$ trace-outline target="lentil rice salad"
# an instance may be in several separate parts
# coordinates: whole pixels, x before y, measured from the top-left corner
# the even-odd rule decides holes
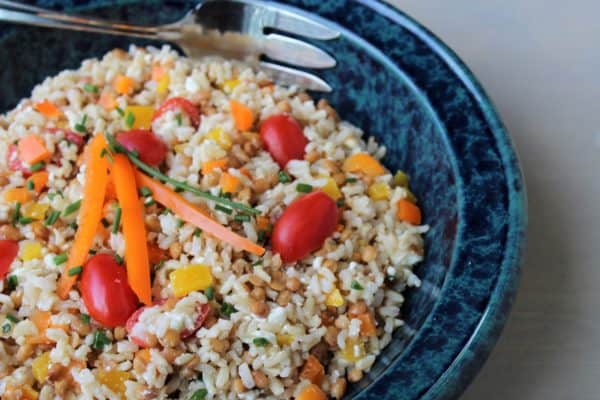
[[[402,289],[421,284],[411,269],[423,259],[423,235],[427,230],[403,172],[387,170],[379,161],[386,151],[371,138],[365,141],[361,129],[341,120],[326,100],[316,101],[296,88],[276,85],[263,74],[241,63],[209,58],[198,61],[182,57],[170,48],[135,48],[116,50],[43,82],[13,110],[0,117],[0,389],[1,399],[285,399],[314,400],[342,398],[349,382],[359,382],[391,339],[393,331],[401,325]]]

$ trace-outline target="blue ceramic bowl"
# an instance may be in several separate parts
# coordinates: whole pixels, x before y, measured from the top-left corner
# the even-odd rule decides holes
[[[385,164],[392,170],[401,169],[408,172],[430,230],[426,237],[426,258],[416,271],[424,283],[420,289],[409,292],[404,310],[406,326],[398,331],[367,377],[351,388],[348,399],[449,399],[458,397],[480,368],[497,339],[504,324],[516,291],[526,220],[523,180],[510,139],[490,101],[472,74],[454,53],[422,26],[397,10],[376,1],[304,0],[285,0],[290,4],[315,13],[342,32],[341,39],[324,45],[339,61],[339,66],[324,76],[335,87],[328,99],[344,118],[359,126],[388,147]],[[76,67],[84,58],[98,56],[115,47],[126,47],[130,40],[88,34],[57,32],[40,29],[1,26],[0,36],[0,84],[3,88],[0,109],[5,110],[30,93],[35,83],[66,68]],[[30,1],[39,5],[139,23],[170,22],[183,14],[195,1],[85,0],[60,1]]]

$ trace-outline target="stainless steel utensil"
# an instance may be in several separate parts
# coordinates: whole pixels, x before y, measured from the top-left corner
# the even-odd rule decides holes
[[[159,40],[177,44],[190,58],[206,55],[216,55],[243,60],[259,67],[277,81],[289,85],[296,85],[305,89],[328,92],[332,89],[326,82],[314,74],[295,68],[324,69],[333,68],[336,64],[336,60],[318,47],[295,38],[278,33],[268,33],[267,29],[277,32],[285,32],[304,37],[320,40],[331,40],[338,37],[339,33],[286,7],[257,0],[205,0],[200,3],[180,20],[174,23],[157,26],[137,26],[59,13],[10,1],[0,0],[0,20],[22,24]]]

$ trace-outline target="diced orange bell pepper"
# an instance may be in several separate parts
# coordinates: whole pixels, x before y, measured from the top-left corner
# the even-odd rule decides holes
[[[13,188],[5,191],[3,195],[5,202],[18,202],[22,204],[29,202],[32,198],[32,193],[25,188]]]
[[[45,145],[42,139],[37,136],[32,134],[25,137],[19,140],[18,145],[19,156],[22,161],[31,165],[41,161],[45,161],[50,158],[52,154],[48,150]]]
[[[30,176],[29,180],[33,182],[34,185],[34,189],[38,194],[41,193],[46,186],[49,178],[49,173],[46,171],[40,171],[35,173]]]
[[[233,175],[227,173],[223,173],[220,178],[219,184],[221,188],[224,193],[233,193],[237,192],[239,188],[241,183],[239,179]]]
[[[124,95],[128,95],[132,93],[134,88],[135,83],[133,79],[124,75],[118,75],[113,82],[113,87],[118,94]]]
[[[296,399],[297,400],[327,400],[327,396],[316,384],[311,384],[302,390]]]
[[[385,173],[385,168],[373,157],[366,153],[358,153],[353,155],[346,159],[343,165],[343,170],[346,172],[360,172],[370,177],[374,177],[382,175]]]
[[[224,158],[223,159],[213,160],[204,162],[202,166],[202,175],[206,175],[210,173],[214,170],[218,168],[222,170],[224,170],[227,166],[227,160],[228,159]]]
[[[407,222],[414,225],[420,225],[422,221],[421,211],[420,208],[411,202],[405,199],[400,199],[397,204],[397,218],[401,221]]]
[[[319,385],[323,379],[325,375],[325,371],[323,366],[317,358],[310,354],[304,365],[300,374],[301,379],[306,379],[315,384]]]
[[[48,100],[43,101],[35,104],[34,109],[48,118],[56,118],[62,115],[63,113],[55,104]]]

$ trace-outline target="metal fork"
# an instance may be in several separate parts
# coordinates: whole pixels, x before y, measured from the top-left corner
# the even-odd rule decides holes
[[[326,69],[334,67],[337,63],[334,58],[319,48],[303,41],[277,33],[267,33],[267,29],[288,33],[319,40],[331,40],[338,37],[339,33],[308,17],[306,13],[295,12],[292,8],[256,0],[205,0],[200,3],[180,20],[174,23],[157,26],[137,26],[59,13],[10,1],[0,0],[0,20],[22,24],[150,39],[170,42],[176,44],[190,57],[197,57],[207,55],[217,55],[246,61],[263,70],[278,82],[289,85],[296,85],[304,89],[328,92],[332,90],[326,82],[314,74],[295,68]]]

